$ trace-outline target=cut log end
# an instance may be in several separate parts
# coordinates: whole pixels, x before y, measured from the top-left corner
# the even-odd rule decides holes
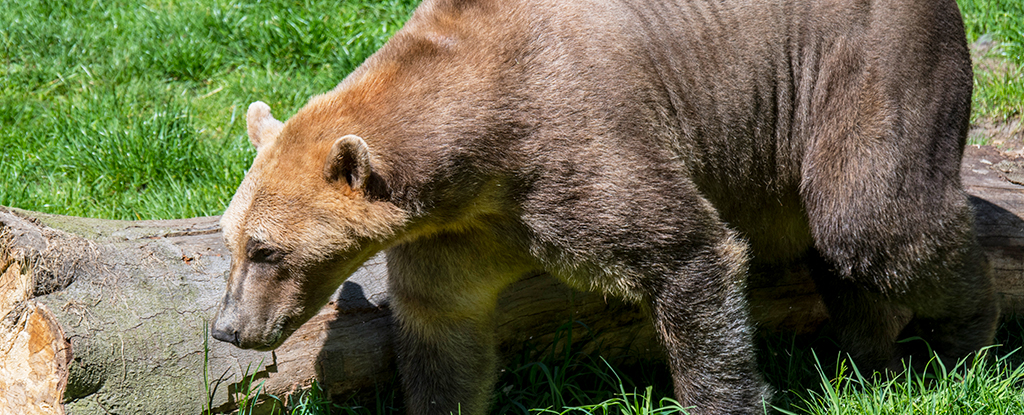
[[[68,365],[72,355],[70,346],[59,323],[45,305],[28,302],[23,302],[8,312],[0,324],[0,387],[5,393],[0,395],[0,413],[34,415],[61,415],[65,413],[62,403],[68,379]]]

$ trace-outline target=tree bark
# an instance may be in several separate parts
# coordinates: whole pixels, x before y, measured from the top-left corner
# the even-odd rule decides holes
[[[391,322],[382,256],[372,259],[338,290],[331,303],[274,352],[245,351],[207,338],[208,323],[221,296],[230,261],[220,235],[217,217],[135,222],[68,217],[0,208],[0,413],[49,414],[191,413],[231,411],[250,389],[282,397],[307,387],[314,378],[333,396],[373,395],[377,386],[390,387],[394,374]],[[528,350],[541,353],[564,344],[571,330],[574,349],[639,359],[661,359],[661,352],[646,318],[638,308],[612,298],[572,290],[546,275],[531,275],[502,294],[497,331],[502,357],[520,356]],[[975,206],[979,239],[993,266],[1005,315],[1019,314],[1024,307],[1024,186],[1013,183],[1021,163],[1006,160],[993,148],[969,148],[963,165],[962,178]],[[749,283],[751,313],[762,330],[802,333],[813,332],[828,318],[803,263],[753,273]]]

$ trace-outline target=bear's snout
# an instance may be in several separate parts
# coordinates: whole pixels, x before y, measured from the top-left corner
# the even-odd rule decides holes
[[[229,293],[224,296],[223,301],[214,318],[211,324],[210,333],[214,339],[224,342],[230,343],[236,346],[240,346],[240,337],[238,327],[236,320],[236,313],[232,312],[234,304]]]

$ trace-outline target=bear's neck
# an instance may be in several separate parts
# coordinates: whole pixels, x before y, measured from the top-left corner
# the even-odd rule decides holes
[[[434,211],[453,211],[519,175],[521,161],[513,155],[518,142],[532,131],[528,115],[515,91],[516,78],[510,75],[508,55],[514,51],[517,33],[494,33],[489,27],[508,26],[491,23],[488,10],[475,10],[475,17],[463,13],[458,16],[464,23],[440,26],[439,10],[422,6],[400,32],[332,91],[311,101],[300,115],[333,122],[323,140],[350,133],[362,137],[370,148],[375,170],[387,184],[389,200],[415,217]],[[507,39],[501,51],[494,51],[495,37]]]

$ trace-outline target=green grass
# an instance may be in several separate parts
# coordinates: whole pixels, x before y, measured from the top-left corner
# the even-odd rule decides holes
[[[810,337],[797,339],[791,336],[763,334],[759,337],[762,370],[776,391],[775,399],[763,409],[765,414],[804,415],[919,415],[950,414],[999,415],[1024,413],[1024,356],[1020,355],[1024,340],[1024,320],[1010,320],[1001,326],[995,345],[953,367],[944,367],[932,361],[924,372],[885,379],[859,372],[850,362],[822,350],[834,350],[827,338]],[[491,414],[563,414],[582,415],[599,414],[648,415],[678,413],[681,408],[672,398],[671,385],[664,362],[609,362],[596,354],[584,354],[573,351],[571,340],[564,349],[535,356],[529,351],[508,365],[497,382]],[[376,400],[331,403],[315,383],[312,388],[293,398],[289,413],[295,415],[357,414],[381,414],[396,415],[405,413],[393,385],[382,385]]]
[[[980,39],[992,42],[993,46],[986,54],[975,58],[989,58],[983,65],[975,64],[975,89],[973,107],[974,120],[986,119],[997,123],[1012,120],[1021,121],[1024,116],[1024,2],[1017,0],[958,0],[963,13],[969,42],[974,43]]]
[[[1000,54],[1004,57],[1017,64],[1024,63],[1024,3],[1017,0],[958,0],[964,19],[968,41],[973,42],[983,35],[993,35],[996,41],[1001,42]]]
[[[935,369],[940,372],[933,376],[908,376],[892,380],[872,379],[844,366],[832,377],[820,371],[823,388],[819,391],[813,391],[805,402],[806,413],[815,414],[853,415],[870,414],[1020,414],[1024,409],[1024,395],[1020,389],[1019,383],[1024,380],[1024,367],[1008,365],[1005,356],[990,364],[981,364],[968,370],[963,367],[968,362],[963,362],[951,372]],[[986,359],[983,352],[978,359]]]
[[[415,0],[349,0],[335,3],[298,0],[0,0],[0,204],[50,213],[121,219],[170,218],[220,214],[255,154],[245,136],[244,115],[247,105],[256,99],[268,102],[279,119],[286,119],[315,94],[329,90],[397,30],[416,4]],[[894,383],[863,378],[835,356],[814,357],[815,341],[775,338],[762,342],[764,372],[778,392],[773,403],[783,411],[803,414],[886,413],[1024,413],[1020,357],[1008,346],[989,350],[993,362],[928,378],[910,377]],[[524,356],[505,369],[496,389],[494,413],[651,413],[674,409],[663,365],[634,365],[566,351],[535,361]],[[1024,117],[1024,3],[1019,0],[961,0],[969,41],[988,40],[994,43],[975,70],[974,119],[979,122],[1004,122]],[[339,406],[315,387],[292,400],[294,414],[359,413],[402,413],[395,388],[384,385],[377,401]],[[1021,347],[1019,322],[1000,331],[1001,342]]]
[[[168,218],[220,214],[255,154],[244,136],[244,113],[250,101],[266,100],[280,118],[287,118],[311,96],[330,89],[396,31],[411,12],[415,2],[362,0],[342,2],[205,0],[25,1],[0,0],[0,197],[0,204],[51,213],[123,219]]]

